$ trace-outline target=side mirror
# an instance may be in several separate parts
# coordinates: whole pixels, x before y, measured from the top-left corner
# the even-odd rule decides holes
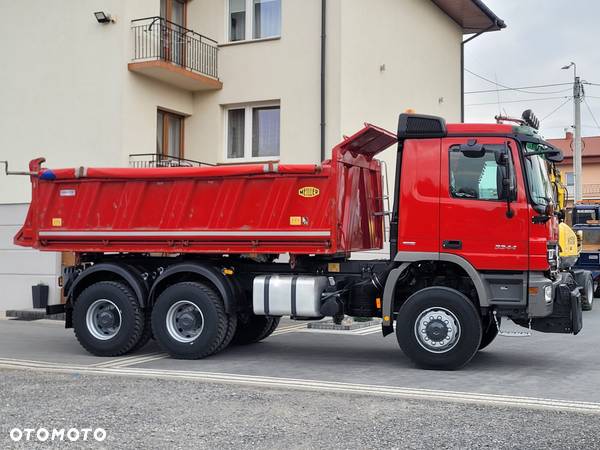
[[[516,191],[515,182],[513,175],[512,159],[510,156],[510,148],[507,143],[503,148],[494,152],[496,162],[499,167],[503,168],[502,172],[503,176],[502,181],[503,196],[506,200],[507,204],[506,218],[511,218],[514,216],[514,212],[511,207],[511,202],[516,199]]]

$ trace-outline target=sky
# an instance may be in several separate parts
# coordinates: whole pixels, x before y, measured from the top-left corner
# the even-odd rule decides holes
[[[577,64],[577,72],[582,80],[598,84],[598,86],[585,85],[586,102],[582,103],[582,136],[600,136],[600,0],[484,0],[485,4],[508,24],[504,30],[483,34],[465,45],[465,55],[465,121],[470,122],[490,122],[500,112],[518,118],[525,109],[532,109],[541,122],[540,131],[547,138],[564,137],[565,128],[570,128],[574,122],[572,94],[573,69],[560,70],[572,61]],[[558,86],[524,89],[529,92],[519,92],[510,90],[496,91],[503,88],[477,77],[468,71],[510,88],[565,83],[571,83]],[[488,93],[467,93],[480,90],[494,90]]]

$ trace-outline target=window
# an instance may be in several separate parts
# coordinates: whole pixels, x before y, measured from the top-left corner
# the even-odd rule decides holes
[[[505,200],[502,184],[505,176],[506,168],[498,164],[496,160],[495,152],[489,150],[481,157],[467,157],[457,148],[450,149],[450,192],[452,197],[459,198],[485,200]]]
[[[595,209],[588,209],[576,208],[574,214],[573,221],[573,225],[586,224],[596,224],[598,220],[597,213]]]
[[[245,40],[269,38],[270,37],[277,37],[281,35],[281,0],[227,0],[229,7],[229,41],[232,42]]]
[[[226,109],[226,139],[227,159],[256,158],[278,158],[280,153],[280,106],[271,104],[265,105],[239,106]]]
[[[246,39],[246,0],[229,0],[229,13],[230,17],[229,38],[230,41],[238,41]]]
[[[157,114],[157,154],[167,156],[182,158],[184,154],[183,147],[184,125],[184,117],[180,115],[162,110],[158,109]]]
[[[572,172],[567,172],[566,174],[566,178],[567,186],[574,186],[574,173]]]

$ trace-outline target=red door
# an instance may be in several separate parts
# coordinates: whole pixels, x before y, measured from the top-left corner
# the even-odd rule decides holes
[[[441,156],[440,199],[440,234],[439,251],[459,255],[466,259],[478,270],[528,270],[528,225],[530,220],[520,160],[518,156],[518,144],[511,139],[479,137],[476,144],[483,144],[486,151],[481,155],[468,157],[459,149],[461,144],[467,144],[467,138],[450,138],[442,140]],[[507,146],[510,150],[513,182],[516,199],[510,203],[511,214],[507,214],[508,206],[502,186],[502,181],[508,167],[498,163],[494,150],[500,151]]]

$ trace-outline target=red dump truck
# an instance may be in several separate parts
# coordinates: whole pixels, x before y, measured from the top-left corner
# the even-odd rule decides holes
[[[207,167],[47,169],[40,158],[30,162],[32,200],[26,220],[14,243],[44,251],[76,252],[76,264],[63,272],[65,304],[48,306],[48,313],[66,312],[66,327],[73,327],[81,346],[97,356],[114,356],[133,351],[154,337],[165,351],[176,358],[197,359],[219,352],[232,343],[245,344],[260,341],[274,331],[283,315],[298,320],[314,320],[325,317],[381,317],[384,336],[394,332],[404,353],[421,368],[459,369],[497,336],[502,316],[528,328],[545,332],[578,334],[582,326],[580,293],[570,280],[558,271],[557,230],[544,154],[554,150],[531,126],[446,124],[442,118],[402,113],[397,134],[369,125],[333,148],[331,158],[318,165],[259,164]],[[392,212],[385,211],[381,164],[374,156],[398,142]],[[384,247],[384,216],[390,213],[390,256],[383,260],[350,260],[350,253]]]

